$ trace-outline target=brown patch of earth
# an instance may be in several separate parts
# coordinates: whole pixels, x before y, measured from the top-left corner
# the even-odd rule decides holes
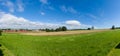
[[[91,33],[98,32],[109,31],[107,30],[79,30],[77,31],[67,31],[55,32],[30,32],[22,33],[20,34],[27,35],[41,35],[39,36],[44,35],[62,35],[75,34],[80,34]]]

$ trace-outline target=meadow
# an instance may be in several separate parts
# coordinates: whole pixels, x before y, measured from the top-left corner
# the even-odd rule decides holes
[[[12,55],[11,56],[110,56],[110,54],[109,54],[116,45],[117,44],[120,42],[120,30],[109,30],[109,31],[93,33],[81,34],[62,35],[56,35],[52,36],[54,35],[46,36],[36,36],[28,35],[24,35],[17,33],[3,33],[2,37],[1,35],[0,38],[0,42],[5,49],[6,49],[8,50],[4,53],[5,55],[5,56],[9,56],[11,55],[7,55],[7,54],[11,53]]]

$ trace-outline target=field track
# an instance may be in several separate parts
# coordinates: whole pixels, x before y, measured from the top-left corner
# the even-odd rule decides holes
[[[79,30],[77,31],[70,31],[58,32],[29,32],[25,33],[23,32],[20,34],[27,35],[62,35],[75,34],[80,34],[91,33],[96,32],[109,31],[107,30]]]

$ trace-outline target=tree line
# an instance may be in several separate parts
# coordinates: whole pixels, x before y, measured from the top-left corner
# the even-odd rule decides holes
[[[61,26],[63,27],[59,27],[55,29],[48,29],[50,28],[43,29],[39,29],[40,31],[53,32],[63,31],[67,31],[68,30],[66,26]],[[94,30],[94,26],[91,27],[86,29],[72,29],[75,30]],[[120,27],[115,27],[115,26],[114,24],[111,28],[112,30],[116,29],[120,29]],[[0,32],[0,37],[2,34],[3,30],[13,30],[11,29],[1,29]],[[27,29],[18,29],[21,30],[31,31],[33,30]],[[16,31],[17,33],[17,30]]]
[[[112,30],[116,29],[120,29],[120,27],[115,27],[115,26],[114,24],[111,28]]]
[[[63,26],[55,29],[50,29],[46,28],[45,30],[42,31],[50,32],[54,32],[63,31],[67,31],[67,27]]]

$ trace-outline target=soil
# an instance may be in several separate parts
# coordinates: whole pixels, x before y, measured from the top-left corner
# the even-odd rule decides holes
[[[109,31],[107,30],[80,30],[76,31],[67,31],[55,32],[30,32],[22,33],[20,34],[27,35],[62,35],[75,34],[80,34],[91,33],[96,32]]]

